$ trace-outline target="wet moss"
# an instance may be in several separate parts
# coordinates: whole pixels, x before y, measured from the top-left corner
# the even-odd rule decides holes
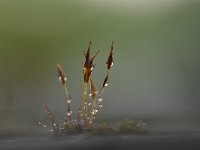
[[[143,121],[139,121],[127,119],[122,122],[120,124],[118,128],[118,132],[120,133],[131,134],[143,134],[148,132],[148,129],[146,125]]]
[[[120,122],[118,126],[114,128],[115,127],[110,127],[109,125],[104,122],[100,123],[95,123],[94,125],[87,127],[89,128],[84,128],[84,126],[79,124],[70,124],[68,125],[64,128],[57,130],[57,132],[54,132],[56,136],[57,135],[70,135],[85,134],[101,136],[106,135],[113,135],[130,134],[147,134],[149,130],[145,123],[142,121],[140,121],[127,119],[121,122]]]

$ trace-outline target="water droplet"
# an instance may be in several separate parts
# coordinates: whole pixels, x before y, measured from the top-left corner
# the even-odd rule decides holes
[[[64,80],[67,81],[67,77],[64,77]]]
[[[91,67],[91,72],[94,68],[95,67]]]
[[[92,102],[88,103],[88,106],[92,105],[91,104],[91,103]]]
[[[91,114],[94,115],[95,113],[96,112],[92,111]]]
[[[111,65],[111,67],[115,64],[112,62]]]
[[[98,109],[96,109],[95,112],[96,114],[98,111]]]
[[[98,97],[98,101],[101,102],[104,100],[100,97],[99,99]]]
[[[104,106],[101,104],[100,103],[99,108],[102,108]]]
[[[92,95],[90,92],[89,96],[91,97]]]
[[[107,87],[108,85],[108,83],[106,83],[105,82],[104,87]]]
[[[47,125],[40,122],[38,122],[38,124],[45,128],[47,127]]]
[[[67,99],[67,102],[68,104],[71,103],[71,99]]]
[[[56,126],[56,123],[54,123],[53,126]]]
[[[67,116],[71,116],[72,115],[72,111],[68,111],[70,112],[67,112]]]

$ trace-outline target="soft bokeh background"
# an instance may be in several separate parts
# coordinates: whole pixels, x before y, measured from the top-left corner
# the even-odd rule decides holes
[[[86,50],[90,39],[92,42],[92,53],[94,54],[98,48],[101,51],[95,61],[96,67],[93,74],[97,87],[100,87],[105,74],[105,65],[112,39],[115,41],[114,56],[114,66],[111,73],[110,80],[110,84],[104,95],[105,100],[103,110],[100,116],[102,119],[119,117],[121,118],[134,117],[138,118],[191,119],[198,120],[200,112],[200,58],[200,4],[198,0],[103,0],[99,1],[87,0],[0,0],[0,122],[1,130],[7,131],[36,125],[38,121],[45,120],[46,114],[43,109],[43,105],[47,103],[57,116],[57,118],[63,118],[65,110],[64,103],[64,95],[63,90],[57,79],[55,64],[60,63],[68,76],[69,82],[68,82],[70,94],[73,99],[73,107],[76,111],[76,105],[80,97],[82,77],[82,67],[83,57],[82,50]]]

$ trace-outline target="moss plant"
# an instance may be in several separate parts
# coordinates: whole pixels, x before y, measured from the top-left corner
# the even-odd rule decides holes
[[[67,87],[67,77],[66,77],[62,68],[60,64],[56,65],[59,80],[64,89],[64,91],[66,99],[66,115],[65,120],[62,124],[55,123],[53,114],[50,110],[46,104],[45,104],[44,108],[48,115],[48,117],[51,121],[51,132],[55,134],[75,134],[83,132],[88,131],[96,127],[95,120],[96,115],[100,110],[102,107],[103,95],[104,91],[108,84],[108,79],[111,67],[113,66],[113,41],[112,43],[108,58],[106,63],[107,73],[102,85],[101,90],[99,96],[96,89],[95,84],[92,78],[92,73],[95,66],[93,62],[96,56],[98,55],[99,51],[97,51],[95,55],[92,57],[90,57],[90,53],[91,41],[86,52],[83,51],[85,59],[85,61],[83,65],[83,80],[81,96],[80,101],[78,105],[77,118],[72,118],[72,109],[71,105],[72,101],[71,97],[69,95]],[[41,123],[38,123],[44,127],[48,127],[47,126]],[[103,126],[98,125],[99,129],[103,127]]]
[[[72,108],[71,106],[72,100],[68,92],[67,77],[66,77],[62,68],[60,64],[56,65],[58,76],[60,82],[63,87],[66,101],[65,102],[66,108],[66,112],[65,121],[59,124],[54,121],[54,116],[46,104],[45,104],[44,108],[51,122],[51,130],[50,130],[53,134],[62,135],[67,135],[85,133],[85,132],[90,133],[94,135],[116,134],[121,133],[137,133],[145,131],[146,128],[142,122],[136,122],[132,120],[127,120],[121,123],[118,129],[112,129],[104,123],[96,123],[95,120],[97,114],[103,106],[103,95],[105,90],[108,85],[109,75],[110,75],[110,71],[113,65],[113,46],[114,42],[112,42],[108,58],[106,64],[106,76],[104,80],[101,88],[99,94],[98,93],[93,79],[92,78],[92,73],[94,69],[95,65],[92,64],[96,56],[98,55],[99,51],[92,57],[90,57],[90,52],[91,42],[90,42],[86,53],[83,51],[85,59],[83,66],[83,77],[82,90],[78,107],[76,118],[72,118]],[[48,126],[39,122],[39,124],[46,128]]]
[[[104,122],[102,123],[98,123],[94,126],[96,127],[88,128],[88,132],[93,135],[111,135],[116,134],[116,130],[111,128],[105,123]]]
[[[120,124],[118,128],[118,133],[127,134],[132,134],[132,133],[136,134],[140,134],[147,133],[148,132],[148,128],[147,128],[145,123],[141,121],[132,120],[128,119],[127,119],[122,122]]]

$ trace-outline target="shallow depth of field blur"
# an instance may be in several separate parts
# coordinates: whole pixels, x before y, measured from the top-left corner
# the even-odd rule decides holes
[[[103,0],[96,1],[88,0],[16,0],[0,0],[0,133],[15,131],[18,132],[29,130],[30,127],[37,126],[37,122],[43,120],[47,120],[43,105],[47,103],[58,119],[64,119],[65,112],[64,99],[65,101],[63,87],[58,82],[55,64],[60,63],[68,78],[68,84],[69,92],[72,98],[73,114],[77,109],[77,105],[81,94],[82,74],[82,63],[84,59],[82,51],[87,49],[90,40],[92,43],[91,50],[92,56],[97,50],[101,50],[94,63],[96,65],[93,74],[96,86],[100,87],[105,76],[106,70],[105,63],[108,55],[112,40],[115,40],[114,51],[114,65],[111,71],[109,85],[105,92],[104,99],[104,108],[99,116],[100,120],[110,120],[127,118],[175,120],[196,121],[200,121],[200,58],[200,4],[198,0]]]

